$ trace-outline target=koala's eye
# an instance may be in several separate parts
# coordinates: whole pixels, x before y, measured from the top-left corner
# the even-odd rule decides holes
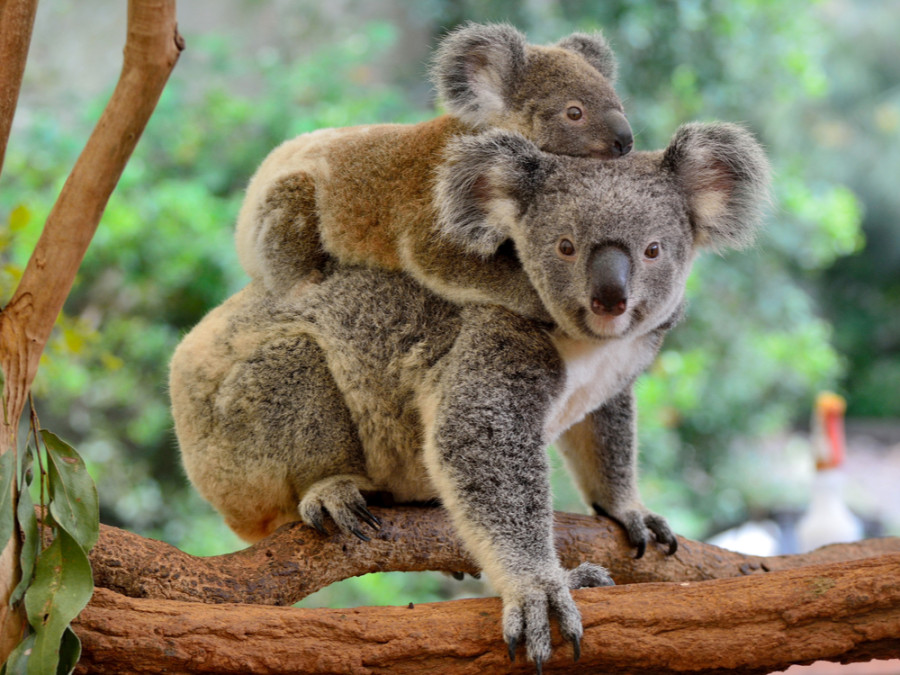
[[[558,250],[560,254],[564,257],[569,258],[574,256],[576,252],[575,246],[570,240],[566,238],[562,238],[558,244]]]
[[[645,257],[649,259],[654,259],[658,257],[660,253],[661,248],[659,242],[654,242],[649,245],[645,251]]]
[[[583,117],[583,112],[581,108],[577,106],[571,106],[567,108],[566,113],[569,120],[575,121],[579,120]]]

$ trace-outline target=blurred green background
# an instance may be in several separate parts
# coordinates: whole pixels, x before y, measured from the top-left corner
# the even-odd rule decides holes
[[[101,521],[170,542],[191,553],[214,555],[242,546],[186,482],[178,455],[166,393],[166,365],[177,342],[201,316],[247,282],[234,254],[233,228],[243,189],[256,165],[281,141],[315,128],[378,122],[415,122],[437,115],[424,68],[438,37],[462,21],[510,21],[537,43],[553,42],[575,30],[602,30],[618,54],[620,92],[641,150],[663,147],[681,122],[718,119],[745,122],[766,146],[775,170],[775,205],[758,245],[750,251],[700,258],[690,281],[688,319],[671,334],[657,362],[639,383],[642,492],[649,506],[667,516],[679,533],[698,538],[769,509],[801,509],[808,499],[811,468],[802,439],[815,393],[830,387],[848,396],[850,418],[900,419],[900,51],[900,8],[893,2],[650,1],[524,0],[421,0],[312,2],[200,0],[179,5],[179,28],[188,46],[106,211],[34,384],[41,423],[73,443],[84,456],[101,492]],[[70,2],[41,4],[20,104],[0,184],[0,302],[10,297],[51,206],[115,83],[124,36],[124,3]],[[305,603],[357,604],[419,602],[474,590],[436,575],[372,575],[327,589]],[[555,454],[554,488],[558,508],[585,512]],[[898,535],[900,524],[861,497],[855,506]]]

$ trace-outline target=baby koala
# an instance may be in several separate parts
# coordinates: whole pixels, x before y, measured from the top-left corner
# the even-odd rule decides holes
[[[446,146],[455,138],[494,128],[519,132],[546,152],[572,156],[619,157],[632,149],[632,134],[613,86],[616,68],[614,55],[600,34],[573,34],[552,46],[528,45],[523,34],[508,25],[467,25],[446,36],[437,50],[432,69],[433,80],[449,114],[418,124],[387,124],[319,130],[283,143],[266,158],[251,180],[238,218],[236,241],[240,262],[253,279],[259,279],[272,293],[287,294],[300,282],[319,279],[331,260],[390,270],[404,270],[434,292],[453,301],[499,304],[526,316],[547,318],[543,308],[519,265],[512,246],[474,252],[441,237],[435,227],[434,180]]]
[[[432,293],[403,273],[340,266],[322,281],[293,296],[274,296],[257,280],[210,313],[178,346],[171,364],[170,388],[176,430],[188,478],[242,538],[254,542],[297,518],[323,531],[330,520],[343,532],[364,538],[379,523],[366,508],[367,491],[391,492],[398,502],[440,499],[465,546],[503,598],[503,634],[512,655],[520,644],[538,665],[551,655],[551,618],[577,653],[583,629],[570,589],[613,583],[603,566],[586,563],[573,570],[563,570],[555,550],[547,446],[553,442],[562,453],[586,504],[620,522],[640,555],[653,539],[674,553],[677,541],[665,519],[644,507],[637,488],[634,380],[653,360],[668,329],[681,317],[686,279],[699,249],[735,247],[749,242],[767,199],[768,165],[759,144],[741,126],[692,124],[680,128],[665,150],[605,161],[546,154],[519,133],[494,131],[454,139],[436,176],[437,227],[459,249],[480,252],[508,239],[551,320],[531,319],[496,305],[453,303]]]

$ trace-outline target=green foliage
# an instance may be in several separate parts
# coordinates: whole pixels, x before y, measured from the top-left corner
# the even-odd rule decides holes
[[[99,515],[96,489],[76,451],[48,430],[40,430],[43,452],[38,449],[38,434],[36,423],[33,427],[35,445],[26,447],[17,477],[14,469],[15,453],[7,452],[0,459],[3,485],[15,476],[19,494],[16,512],[18,527],[11,527],[17,537],[20,529],[24,540],[20,556],[22,578],[10,598],[11,607],[23,600],[29,627],[28,632],[4,664],[3,673],[11,674],[43,675],[47,673],[72,673],[80,656],[82,644],[68,625],[87,604],[93,592],[93,581],[88,552],[96,541],[99,530]],[[37,491],[44,516],[40,528],[35,515],[32,489]],[[32,466],[35,459],[40,469],[36,488],[32,488]],[[42,548],[44,529],[52,531],[50,543]],[[2,505],[4,512],[13,513],[12,500],[8,498]]]

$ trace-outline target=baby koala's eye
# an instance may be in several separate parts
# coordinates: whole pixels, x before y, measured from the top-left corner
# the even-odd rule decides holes
[[[645,249],[645,257],[649,259],[654,259],[658,257],[660,253],[661,248],[659,242],[653,242]]]
[[[570,240],[566,238],[562,238],[558,244],[558,250],[561,256],[566,258],[570,258],[574,256],[576,252],[575,246]]]
[[[575,121],[579,120],[583,117],[583,112],[581,108],[577,106],[571,106],[567,108],[566,113],[569,120]]]

